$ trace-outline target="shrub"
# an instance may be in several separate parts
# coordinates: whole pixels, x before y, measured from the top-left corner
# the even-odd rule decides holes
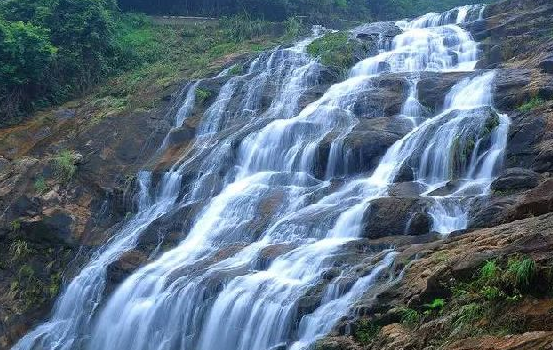
[[[64,150],[59,153],[54,159],[54,163],[55,173],[59,180],[63,182],[69,182],[73,177],[76,171],[75,158],[74,154],[68,150]]]
[[[236,43],[262,36],[271,32],[271,23],[257,19],[253,19],[249,13],[245,12],[241,14],[233,16],[220,18],[220,24],[228,40]]]
[[[299,36],[302,32],[303,25],[301,21],[295,17],[290,17],[286,20],[285,25],[285,33],[286,37],[291,38],[295,38]]]

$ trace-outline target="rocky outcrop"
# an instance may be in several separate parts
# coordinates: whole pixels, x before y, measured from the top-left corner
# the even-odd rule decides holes
[[[353,316],[337,326],[333,335],[318,344],[317,349],[377,349],[381,350],[404,349],[433,349],[432,345],[439,344],[442,349],[548,349],[551,343],[551,314],[553,303],[548,294],[549,286],[540,282],[541,274],[546,274],[553,260],[553,213],[542,216],[523,220],[430,243],[402,245],[397,246],[400,253],[396,259],[397,267],[407,266],[400,280],[381,293],[376,299],[372,297],[361,300],[355,307]],[[502,304],[497,310],[501,315],[492,320],[475,318],[479,332],[472,336],[460,331],[459,311],[472,300],[471,307],[480,301],[474,297],[468,301],[455,294],[455,288],[464,288],[478,277],[479,269],[488,261],[508,261],[517,257],[528,257],[536,263],[535,293],[525,293],[508,305]],[[520,328],[510,336],[497,335],[493,329],[505,323],[515,322]],[[423,315],[418,310],[431,310],[428,305],[438,298],[443,298],[446,309],[439,313],[427,312]],[[370,338],[360,336],[370,328],[357,322],[360,317],[367,317],[377,330]],[[413,321],[405,318],[406,312],[414,312],[417,318]],[[481,308],[494,307],[492,303],[483,302]]]

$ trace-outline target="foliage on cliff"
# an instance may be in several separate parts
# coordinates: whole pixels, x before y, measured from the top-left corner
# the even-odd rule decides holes
[[[413,16],[432,11],[443,11],[459,5],[483,2],[476,0],[443,0],[439,1],[431,0],[205,0],[201,1],[181,0],[161,0],[154,2],[146,0],[119,0],[120,7],[125,10],[145,12],[155,14],[165,14],[203,16],[213,16],[218,17],[246,12],[255,17],[271,20],[282,21],[291,16],[306,16],[310,22],[324,22],[335,19],[360,20],[367,21],[371,18],[376,19],[396,19],[402,17]]]
[[[86,93],[100,84],[105,84],[110,77],[119,77],[126,82],[120,89],[137,91],[136,85],[144,82],[145,77],[168,81],[185,68],[196,69],[195,75],[206,73],[209,63],[227,54],[242,52],[276,42],[266,40],[287,33],[293,36],[299,34],[296,21],[281,25],[253,19],[248,15],[204,25],[181,23],[173,25],[161,25],[142,15],[120,13],[114,0],[7,0],[0,3],[0,111],[0,126],[15,124],[35,110],[60,104]]]

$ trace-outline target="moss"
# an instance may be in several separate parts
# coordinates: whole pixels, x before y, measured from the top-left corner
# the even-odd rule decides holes
[[[354,45],[349,38],[349,34],[346,32],[338,32],[334,33],[330,33],[314,41],[307,47],[307,51],[311,56],[320,58],[321,63],[327,66],[336,67],[344,71],[351,67],[355,63],[354,52]]]
[[[10,261],[12,262],[16,262],[24,260],[32,253],[32,249],[31,249],[26,241],[20,240],[19,239],[12,242],[12,243],[9,248]]]
[[[487,119],[483,129],[481,133],[481,137],[484,137],[492,133],[492,131],[500,125],[500,119],[498,115],[495,115]]]

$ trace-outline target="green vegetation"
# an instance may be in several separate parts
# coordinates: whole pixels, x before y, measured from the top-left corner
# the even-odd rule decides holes
[[[440,298],[436,298],[430,304],[426,304],[422,306],[426,309],[424,313],[426,315],[431,315],[435,313],[440,313],[444,307],[445,305],[445,300]]]
[[[68,150],[64,150],[54,157],[54,165],[55,173],[58,179],[62,182],[69,182],[73,177],[77,169],[75,162],[75,156],[72,152]]]
[[[351,67],[355,63],[354,54],[354,44],[349,39],[349,32],[338,32],[334,33],[330,33],[312,42],[307,48],[307,52],[314,57],[320,57],[321,63],[327,66],[336,67],[342,70],[345,70]]]
[[[202,88],[197,88],[196,91],[196,97],[198,101],[200,104],[205,102],[207,100],[212,96],[212,92],[209,90]]]
[[[31,110],[62,102],[85,91],[111,73],[117,65],[116,59],[119,55],[120,50],[115,39],[114,30],[116,3],[111,0],[7,0],[0,3],[0,60],[3,64],[0,70],[0,124],[12,122]]]
[[[119,12],[113,0],[7,0],[0,3],[0,59],[3,64],[0,68],[0,127],[18,122],[35,110],[63,103],[71,99],[93,92],[87,102],[93,112],[90,119],[92,125],[107,116],[138,108],[151,109],[161,90],[184,79],[193,79],[206,76],[220,70],[225,56],[260,51],[292,39],[304,30],[300,20],[291,18],[282,25],[254,18],[245,13],[225,18],[218,22],[203,24],[185,21],[170,25],[159,24],[145,15]]]
[[[154,14],[164,14],[218,17],[246,12],[257,18],[262,18],[274,21],[283,21],[292,16],[306,16],[310,21],[323,24],[337,19],[360,20],[368,21],[372,18],[377,19],[398,19],[402,17],[417,15],[432,11],[438,12],[469,3],[481,3],[476,0],[384,0],[376,1],[354,0],[218,0],[205,0],[193,2],[184,0],[159,0],[154,2],[131,0],[118,0],[119,4],[124,10]]]
[[[539,107],[545,103],[545,102],[546,101],[539,97],[535,97],[518,107],[517,109],[522,112],[528,112],[533,110]]]
[[[496,113],[495,115],[487,119],[482,132],[482,136],[488,135],[496,128],[500,125],[500,119],[499,117]]]
[[[362,320],[356,323],[356,329],[354,335],[355,340],[362,344],[368,344],[377,336],[379,332],[381,327],[374,323],[370,321],[366,320]]]
[[[43,194],[43,193],[47,192],[48,188],[44,177],[42,176],[38,176],[40,177],[37,177],[34,183],[34,187],[35,191],[39,194]]]
[[[452,321],[447,331],[442,334],[443,341],[452,340],[487,334],[495,335],[516,333],[523,330],[519,322],[505,311],[521,302],[526,297],[543,295],[551,292],[551,280],[542,276],[544,284],[538,283],[538,266],[530,257],[513,256],[506,261],[494,260],[487,261],[469,281],[456,281],[450,287],[451,298],[447,303],[442,299],[436,299],[430,304],[422,306],[428,310],[442,310],[440,314],[448,314],[452,316]],[[429,313],[425,311],[425,320],[430,320],[439,314],[434,312]]]
[[[237,64],[236,64],[229,69],[228,74],[232,76],[238,75],[242,74],[243,70],[243,68],[241,65]]]
[[[421,320],[421,316],[416,310],[409,308],[402,308],[401,311],[401,323],[410,327],[414,327],[419,324]]]
[[[220,22],[225,34],[229,41],[237,43],[272,33],[273,29],[272,23],[257,19],[252,18],[248,13],[245,12],[235,16],[221,18]]]
[[[14,220],[10,222],[10,227],[12,232],[16,232],[20,230],[21,228],[21,222],[18,220]]]
[[[23,261],[25,259],[30,255],[32,251],[29,247],[28,243],[26,241],[20,240],[15,240],[10,246],[8,251],[11,257],[10,259],[12,263],[13,262]]]
[[[173,14],[193,16],[200,16],[219,17],[239,14],[245,12],[256,18],[274,21],[283,21],[292,16],[306,16],[313,21],[326,21],[334,19],[370,19],[370,5],[364,0],[296,0],[292,1],[286,0],[204,0],[200,1],[168,0],[159,0],[155,2],[128,0],[118,0],[121,8],[128,11],[139,12],[144,12],[152,14]]]

